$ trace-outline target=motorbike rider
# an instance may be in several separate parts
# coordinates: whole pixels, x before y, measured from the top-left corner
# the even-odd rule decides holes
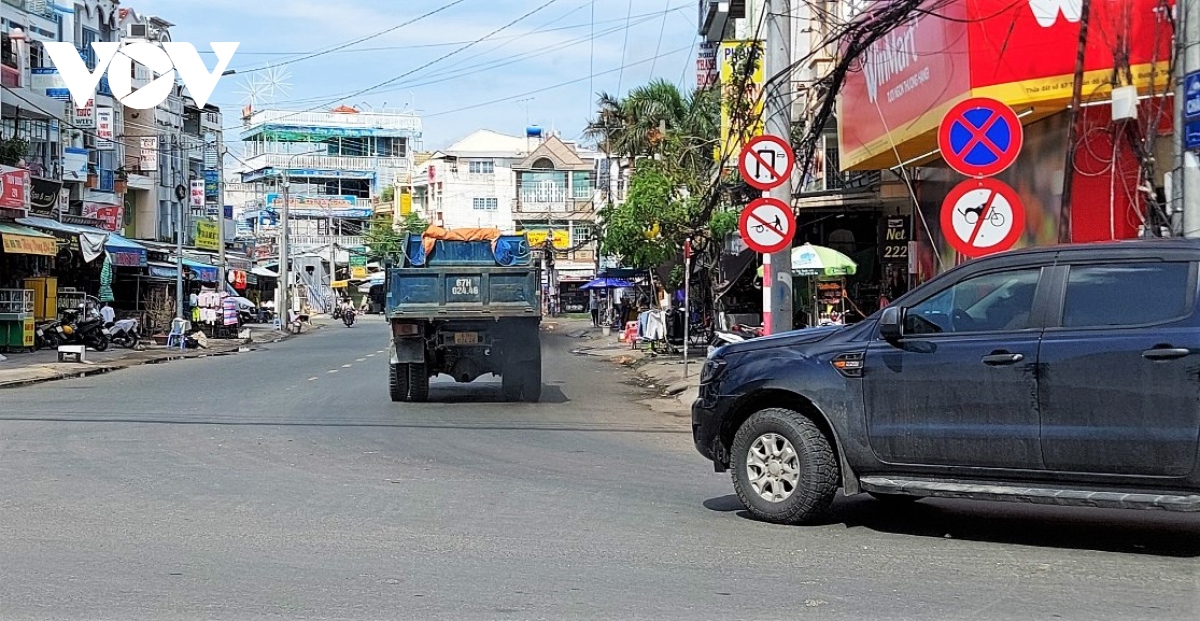
[[[115,322],[115,311],[111,306],[110,302],[106,301],[102,303],[99,313],[104,323],[105,328],[111,328]]]

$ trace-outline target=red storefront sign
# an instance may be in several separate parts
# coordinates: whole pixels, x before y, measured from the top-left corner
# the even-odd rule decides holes
[[[27,196],[30,179],[28,170],[4,166],[0,166],[0,208],[23,210],[28,207]]]
[[[85,202],[83,206],[83,216],[96,219],[101,220],[103,224],[102,229],[112,232],[116,232],[122,225],[123,207],[120,205]]]
[[[849,72],[839,98],[839,128],[840,164],[847,169],[885,168],[935,151],[937,125],[950,106],[967,97],[992,97],[1026,115],[1024,123],[1064,110],[1071,98],[1079,33],[1079,0],[955,0],[935,15],[919,14],[878,41],[861,61],[862,70]],[[1152,84],[1160,90],[1167,80],[1173,35],[1169,19],[1175,0],[1111,0],[1091,3],[1083,85],[1084,100],[1107,98],[1114,64],[1113,53],[1127,41],[1132,81],[1147,95]]]

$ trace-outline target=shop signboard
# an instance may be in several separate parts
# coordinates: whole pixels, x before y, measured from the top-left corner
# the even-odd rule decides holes
[[[207,219],[197,220],[196,247],[205,250],[219,251],[220,247],[218,226],[215,221]]]
[[[219,186],[218,182],[219,178],[219,171],[212,169],[206,169],[204,173],[205,191],[205,197],[208,199],[214,199],[218,198],[218,192]]]
[[[719,78],[719,72],[717,62],[717,44],[709,42],[701,42],[698,47],[696,65],[696,88],[701,89],[709,87],[715,84]]]
[[[193,179],[190,183],[190,205],[193,207],[203,207],[205,203],[205,196],[204,189],[205,183],[203,179]]]
[[[565,230],[557,230],[535,229],[526,231],[526,235],[531,248],[540,248],[544,246],[548,238],[550,238],[552,247],[559,250],[569,249],[570,245],[569,231]]]
[[[57,69],[52,67],[36,67],[30,69],[31,75],[31,89],[53,99],[70,100],[70,92]]]
[[[36,177],[31,179],[30,190],[30,205],[29,210],[31,214],[41,216],[51,216],[57,204],[60,191],[64,185],[60,182]]]
[[[29,171],[22,169],[0,165],[0,208],[19,210],[25,210],[27,206],[27,188],[29,184]]]
[[[83,204],[82,216],[96,220],[99,220],[101,224],[100,228],[112,232],[118,231],[122,224],[123,218],[123,206],[119,204],[113,204],[85,201]]]
[[[719,76],[722,92],[720,111],[720,142],[716,151],[716,158],[730,167],[737,166],[737,155],[750,138],[762,133],[764,102],[761,94],[765,84],[765,70],[764,43],[760,40],[726,41],[720,44],[718,56],[719,66]],[[752,121],[734,127],[733,108],[735,103],[740,103],[742,109]],[[741,70],[752,56],[756,59],[748,80]]]
[[[938,8],[937,15],[919,12],[893,29],[868,48],[861,58],[861,70],[849,72],[839,94],[837,118],[854,119],[853,123],[839,123],[840,166],[846,170],[880,170],[937,151],[937,126],[950,108],[967,97],[990,97],[1020,111],[1035,109],[1041,114],[1067,109],[1072,96],[1081,23],[1078,13],[1057,10],[1066,6],[1078,6],[1078,1],[951,0]],[[1090,22],[1105,25],[1109,36],[1128,43],[1124,46],[1090,44],[1084,59],[1082,92],[1089,102],[1109,99],[1116,50],[1129,65],[1123,72],[1142,93],[1162,89],[1172,77],[1167,67],[1173,55],[1170,25],[1162,18],[1162,0],[1092,3]]]
[[[354,246],[349,249],[349,265],[352,267],[360,266],[365,267],[367,262],[367,255],[368,249],[364,246]]]
[[[881,253],[880,260],[885,263],[899,263],[906,264],[908,260],[909,242],[912,236],[911,225],[911,217],[906,215],[890,216],[882,220],[882,230],[880,234],[881,243],[880,248]]]
[[[157,136],[142,136],[140,140],[139,165],[140,170],[144,172],[157,171],[159,140]]]
[[[71,102],[67,102],[66,106],[70,113],[70,120],[72,125],[80,129],[91,129],[96,127],[95,111],[94,100],[89,100],[84,108],[77,107]]]
[[[95,106],[96,130],[96,148],[99,150],[112,150],[114,147],[115,128],[114,123],[114,111],[112,107]]]

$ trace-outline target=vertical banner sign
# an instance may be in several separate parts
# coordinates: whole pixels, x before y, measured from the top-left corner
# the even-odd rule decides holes
[[[5,208],[17,210],[23,210],[27,208],[28,200],[27,188],[30,178],[27,170],[0,165],[0,208]]]
[[[206,169],[204,174],[205,176],[205,197],[211,199],[216,199],[218,196],[218,182],[219,176],[217,170],[210,169]]]
[[[696,63],[696,87],[699,89],[707,88],[716,84],[719,78],[719,73],[717,61],[717,44],[708,42],[704,42],[699,44]]]
[[[765,82],[765,50],[763,41],[759,40],[721,42],[719,50],[719,74],[722,93],[721,102],[721,113],[720,142],[716,150],[716,158],[730,168],[736,166],[736,156],[750,138],[763,133],[764,101],[762,94]],[[753,67],[748,66],[753,56]]]
[[[191,197],[190,204],[193,207],[203,207],[205,203],[205,181],[202,179],[192,179],[190,186],[190,193]]]
[[[215,251],[220,249],[219,234],[218,224],[211,220],[204,219],[196,221],[196,247],[202,249]]]
[[[885,263],[900,263],[907,264],[909,248],[909,242],[912,236],[911,227],[911,220],[909,216],[894,216],[883,219],[883,228],[880,237],[883,241],[880,247],[880,260]]]
[[[95,107],[96,125],[96,148],[99,150],[112,150],[114,147],[114,138],[115,132],[114,123],[113,108],[109,107]]]
[[[139,167],[141,171],[150,172],[157,170],[159,140],[157,136],[145,136],[140,138]]]

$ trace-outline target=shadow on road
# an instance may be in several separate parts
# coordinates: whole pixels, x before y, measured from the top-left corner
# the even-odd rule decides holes
[[[862,528],[892,534],[1053,548],[1063,548],[1132,554],[1189,558],[1200,557],[1200,519],[1188,514],[1150,511],[1094,509],[1075,507],[1059,507],[1014,503],[928,499],[913,504],[899,505],[877,501],[863,493],[852,497],[838,496],[826,525],[843,524],[847,529]],[[743,519],[754,520],[735,494],[705,500],[702,505],[713,512],[734,513]]]
[[[430,384],[429,403],[488,403],[505,402],[500,384],[496,382],[470,383],[457,383],[450,381],[439,381]],[[543,383],[541,395],[539,403],[548,404],[561,404],[571,402],[559,386]]]

